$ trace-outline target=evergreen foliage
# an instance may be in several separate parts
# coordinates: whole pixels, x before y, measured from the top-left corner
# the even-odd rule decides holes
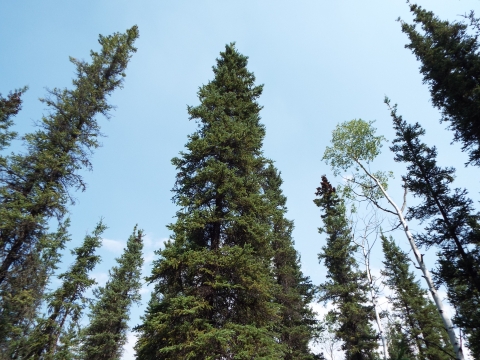
[[[402,21],[402,30],[409,37],[410,43],[405,46],[412,51],[421,63],[420,71],[423,75],[423,81],[429,85],[433,104],[442,111],[442,120],[450,123],[450,128],[455,132],[454,140],[463,142],[463,150],[469,152],[469,163],[480,166],[480,58],[478,37],[480,29],[478,19],[474,18],[473,12],[468,17],[471,21],[471,29],[465,22],[454,22],[442,21],[432,13],[415,4],[411,4],[410,9],[414,16],[414,24],[408,24]],[[422,32],[416,29],[417,24],[421,26]],[[474,34],[469,30],[475,30]]]
[[[107,97],[117,88],[122,86],[125,69],[132,53],[137,50],[132,45],[139,34],[136,25],[123,34],[116,33],[111,36],[100,36],[99,42],[102,47],[100,52],[91,52],[92,62],[90,63],[71,58],[76,67],[77,77],[73,82],[74,90],[52,89],[47,98],[40,100],[50,108],[49,114],[43,116],[37,131],[25,135],[26,154],[13,154],[0,159],[0,308],[9,312],[0,322],[0,348],[5,348],[11,341],[12,327],[18,328],[18,324],[33,321],[46,283],[54,261],[43,261],[47,257],[56,258],[59,254],[52,254],[58,242],[64,243],[55,233],[51,234],[48,229],[48,221],[53,218],[60,221],[60,234],[68,203],[74,203],[69,192],[73,189],[85,190],[85,184],[79,174],[79,169],[91,169],[90,155],[99,145],[100,128],[95,117],[99,114],[107,115],[112,106],[107,103]],[[20,97],[23,90],[12,93],[7,99],[0,98],[0,147],[5,147],[17,134],[8,130],[13,116],[20,110]]]
[[[480,231],[479,216],[475,211],[472,200],[468,198],[467,190],[457,188],[452,191],[450,187],[454,180],[455,170],[451,168],[442,168],[437,165],[437,152],[435,147],[429,147],[420,141],[421,136],[425,135],[425,131],[417,122],[413,125],[408,124],[398,115],[395,106],[390,110],[397,136],[391,149],[396,154],[395,161],[408,163],[407,174],[403,178],[407,189],[415,196],[422,198],[423,202],[419,206],[409,207],[409,219],[414,218],[422,222],[430,220],[429,224],[425,229],[425,234],[415,235],[418,242],[429,247],[435,245],[439,247],[439,267],[436,276],[438,282],[447,286],[450,301],[458,311],[454,321],[459,327],[463,328],[469,339],[470,346],[476,357],[480,356],[480,334],[478,326],[480,322],[480,310],[478,306],[480,298]]]
[[[415,353],[409,345],[406,333],[402,331],[402,326],[400,322],[394,321],[389,321],[387,329],[387,336],[390,355],[390,360],[416,360]]]
[[[327,242],[319,256],[319,260],[324,262],[327,269],[327,281],[320,285],[320,301],[332,301],[334,309],[329,311],[329,320],[337,324],[336,331],[336,337],[343,341],[342,348],[345,352],[345,360],[377,359],[378,337],[375,333],[370,323],[375,318],[373,306],[366,305],[368,288],[366,272],[360,271],[354,256],[357,247],[352,243],[352,234],[346,214],[345,204],[324,175],[320,186],[315,194],[319,197],[314,200],[315,204],[322,209],[323,213],[322,217],[324,225],[318,231],[327,235]]]
[[[397,338],[397,348],[401,349],[403,344],[409,348],[404,350],[404,354],[409,354],[410,359],[447,360],[454,356],[449,347],[448,336],[434,304],[428,298],[426,292],[415,279],[414,274],[409,271],[408,256],[395,243],[392,239],[388,239],[382,234],[382,245],[385,257],[384,268],[381,272],[385,277],[385,283],[394,293],[389,298],[396,320],[397,328],[392,329],[394,339]]]
[[[27,89],[25,86],[25,88],[12,92],[5,98],[0,95],[0,151],[3,150],[9,146],[11,141],[17,136],[17,133],[8,129],[14,124],[12,117],[16,116],[21,109],[22,101],[21,97]],[[5,165],[5,158],[2,156],[0,156],[3,165]]]
[[[191,118],[198,121],[199,129],[189,137],[185,152],[172,160],[178,171],[174,200],[181,208],[177,213],[177,222],[168,226],[174,233],[163,249],[157,252],[159,257],[148,280],[156,285],[142,325],[138,326],[139,338],[136,347],[139,359],[281,359],[315,359],[307,346],[313,334],[315,322],[308,304],[313,295],[312,284],[301,272],[298,255],[294,249],[291,237],[292,222],[284,218],[286,200],[280,189],[281,179],[271,162],[263,156],[261,148],[266,129],[260,123],[258,98],[262,92],[262,86],[255,85],[255,76],[247,70],[247,57],[241,55],[232,43],[225,48],[213,69],[216,78],[199,89],[200,106],[187,108]]]
[[[82,332],[81,358],[86,359],[120,360],[122,353],[122,347],[126,342],[130,307],[134,302],[138,303],[141,298],[139,291],[141,287],[140,279],[143,262],[142,253],[143,245],[142,232],[135,227],[133,234],[129,237],[126,248],[121,257],[117,259],[117,266],[112,268],[109,274],[109,279],[105,286],[94,290],[96,300],[91,307],[91,311],[89,315],[89,324]]]
[[[58,268],[60,261],[60,251],[64,249],[66,243],[71,240],[68,231],[70,222],[68,218],[64,222],[60,223],[56,233],[50,233],[40,239],[38,246],[41,250],[34,253],[39,257],[32,257],[31,261],[25,263],[31,268],[28,273],[35,277],[36,281],[32,283],[31,279],[26,279],[22,277],[16,277],[14,282],[10,283],[13,291],[5,296],[4,307],[0,309],[0,326],[1,332],[0,352],[4,354],[15,354],[24,344],[30,333],[38,315],[37,313],[44,299],[44,294],[51,277]]]
[[[18,350],[21,359],[67,359],[74,357],[78,344],[78,332],[80,328],[79,322],[82,316],[82,312],[87,305],[86,290],[95,284],[95,280],[88,275],[100,261],[100,256],[94,254],[101,243],[101,235],[107,227],[100,221],[92,233],[86,236],[82,245],[71,252],[75,259],[69,270],[58,276],[63,281],[60,287],[46,296],[49,316],[45,316],[38,320],[25,345]]]
[[[315,296],[315,289],[309,278],[303,275],[300,268],[300,257],[295,249],[291,235],[293,228],[293,222],[285,219],[286,207],[286,199],[281,190],[282,179],[276,169],[271,164],[265,171],[265,181],[264,190],[267,197],[272,204],[276,204],[277,208],[271,219],[272,233],[272,244],[274,252],[273,262],[275,279],[278,285],[275,299],[280,305],[281,322],[278,331],[280,335],[280,343],[285,345],[285,352],[284,359],[315,359],[309,348],[309,343],[313,337],[318,336],[319,326],[315,318],[315,314],[309,306]]]
[[[261,150],[265,129],[260,123],[260,106],[256,101],[262,92],[262,87],[254,84],[255,76],[246,69],[247,57],[241,55],[231,43],[221,54],[213,71],[216,78],[199,89],[200,106],[187,108],[191,118],[198,121],[199,129],[189,137],[185,152],[172,160],[178,171],[173,200],[182,208],[177,213],[177,222],[168,226],[173,233],[171,241],[166,242],[164,249],[158,251],[159,259],[155,261],[152,274],[148,279],[155,287],[142,325],[138,326],[139,338],[136,348],[139,359],[264,359],[283,358],[286,347],[278,341],[280,337],[278,330],[281,319],[281,306],[275,300],[278,287],[272,273],[272,260],[275,254],[271,245],[271,219],[276,207],[262,192],[264,181],[263,171],[269,162],[263,155]]]

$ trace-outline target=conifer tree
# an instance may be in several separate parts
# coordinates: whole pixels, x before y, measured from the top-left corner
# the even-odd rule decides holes
[[[315,290],[309,278],[304,276],[300,268],[300,258],[294,247],[294,243],[291,235],[293,228],[293,222],[285,218],[286,208],[286,199],[281,190],[282,179],[279,172],[271,165],[265,170],[265,184],[263,188],[268,199],[277,206],[277,210],[272,216],[271,222],[272,230],[272,244],[274,252],[273,263],[275,279],[278,285],[275,299],[281,306],[280,312],[281,318],[280,326],[278,330],[280,334],[279,342],[285,346],[285,352],[284,359],[315,359],[309,348],[309,343],[319,330],[315,316],[309,305],[312,301],[315,294]]]
[[[110,36],[100,36],[99,41],[102,49],[98,52],[91,52],[91,63],[71,58],[71,62],[76,66],[77,77],[73,82],[74,88],[70,90],[56,88],[50,91],[48,97],[41,100],[50,110],[41,120],[38,130],[23,137],[26,148],[25,154],[13,154],[0,159],[0,308],[12,308],[21,303],[23,307],[29,307],[32,314],[42,294],[32,292],[31,288],[44,282],[43,274],[48,273],[50,269],[42,269],[46,264],[41,261],[53,247],[44,242],[50,237],[48,228],[49,220],[56,219],[62,222],[67,212],[67,205],[72,202],[71,191],[75,189],[85,190],[85,185],[79,173],[79,169],[91,169],[90,155],[99,145],[100,127],[95,117],[100,114],[107,115],[111,108],[106,99],[117,88],[122,86],[125,70],[132,53],[136,51],[133,44],[138,35],[138,30],[135,25],[124,34],[116,33]],[[6,100],[1,100],[2,113],[0,117],[0,145],[5,147],[15,134],[7,130],[11,122],[11,117],[17,113],[20,107],[20,96],[22,91],[13,94]],[[17,323],[22,320],[17,318],[6,321],[6,323]],[[0,340],[1,345],[9,341],[3,336]],[[8,333],[5,328],[0,330],[0,335]],[[24,297],[26,293],[30,293],[28,301]]]
[[[122,353],[122,347],[126,342],[130,307],[134,302],[138,303],[141,298],[139,291],[141,287],[140,276],[143,263],[142,252],[143,247],[142,232],[135,227],[133,234],[129,237],[126,248],[121,257],[117,259],[117,266],[112,268],[109,273],[109,279],[105,286],[94,290],[96,300],[91,307],[91,311],[89,315],[89,324],[82,332],[81,358],[85,359],[120,360]]]
[[[414,24],[408,24],[402,20],[402,30],[409,37],[410,43],[405,46],[412,51],[421,63],[420,71],[424,77],[423,81],[429,85],[433,104],[442,111],[442,121],[449,121],[449,126],[454,132],[454,140],[463,142],[463,150],[469,152],[469,163],[480,166],[480,58],[478,37],[480,32],[480,25],[479,20],[475,18],[473,12],[467,17],[471,22],[470,26],[464,22],[456,22],[442,21],[432,13],[415,4],[411,4],[410,9],[414,16]],[[420,32],[416,27],[417,23],[421,28]]]
[[[14,124],[12,117],[16,116],[21,109],[22,101],[21,97],[27,89],[25,86],[25,88],[11,92],[5,99],[0,93],[0,151],[5,149],[9,146],[11,141],[17,136],[16,132],[9,130],[9,128]],[[5,159],[2,155],[0,157],[3,166],[5,163]]]
[[[75,260],[69,269],[58,277],[63,281],[59,288],[46,296],[48,307],[48,314],[39,320],[28,338],[25,345],[18,349],[18,354],[14,357],[22,359],[68,359],[74,355],[77,347],[79,324],[84,309],[87,305],[87,299],[84,292],[96,283],[94,279],[90,278],[89,274],[100,261],[100,256],[94,254],[101,243],[101,235],[107,227],[100,221],[92,234],[85,237],[82,245],[71,252],[75,256]]]
[[[178,171],[173,200],[181,208],[176,215],[177,221],[168,227],[173,233],[163,250],[157,251],[158,257],[148,281],[156,285],[142,323],[137,329],[139,334],[136,350],[139,359],[279,359],[284,356],[284,345],[279,343],[280,305],[275,300],[277,286],[272,271],[273,250],[270,242],[271,218],[276,206],[262,193],[263,171],[269,162],[262,154],[262,143],[265,133],[259,114],[261,107],[257,102],[263,87],[255,85],[255,76],[246,69],[247,58],[237,51],[234,44],[229,44],[221,54],[214,69],[214,79],[199,89],[200,106],[188,107],[190,118],[198,121],[199,129],[189,137],[185,152],[172,160]]]
[[[449,347],[448,337],[435,306],[428,298],[425,290],[421,288],[419,282],[415,280],[414,274],[409,271],[408,256],[395,243],[392,239],[388,239],[382,234],[382,245],[385,257],[384,268],[381,272],[385,277],[385,283],[394,293],[389,299],[400,327],[399,332],[405,333],[405,339],[412,359],[448,360],[455,356]]]
[[[32,283],[31,279],[26,279],[22,277],[16,277],[15,281],[11,282],[12,288],[12,292],[6,295],[6,301],[4,301],[4,307],[0,309],[0,337],[2,340],[0,343],[0,353],[5,354],[14,354],[17,350],[23,346],[30,333],[38,315],[37,313],[42,304],[44,297],[43,296],[51,277],[58,268],[61,256],[60,252],[65,248],[65,244],[70,240],[70,236],[68,232],[69,223],[69,218],[59,224],[58,231],[48,234],[40,239],[38,246],[42,250],[31,254],[31,260],[24,262],[31,267],[28,273],[35,277],[36,281]],[[40,257],[36,259],[35,255]]]
[[[416,360],[415,354],[409,345],[409,340],[408,342],[407,335],[402,330],[402,324],[396,321],[389,321],[386,330],[388,342],[389,350],[390,360]]]
[[[375,319],[373,307],[366,305],[368,288],[366,273],[359,270],[354,255],[357,247],[352,243],[352,236],[347,218],[345,205],[325,176],[322,176],[321,186],[317,190],[316,194],[318,198],[314,200],[315,204],[322,209],[323,227],[319,228],[320,233],[327,233],[327,242],[319,256],[319,260],[324,262],[327,269],[327,281],[320,285],[321,301],[332,301],[335,308],[329,311],[329,319],[338,324],[336,328],[336,337],[343,341],[342,348],[345,352],[345,360],[377,359],[378,338],[369,322]]]
[[[421,136],[425,135],[425,130],[417,123],[412,125],[407,123],[397,112],[396,106],[390,107],[388,99],[385,99],[390,108],[397,137],[393,142],[391,149],[395,154],[395,161],[408,163],[407,174],[403,178],[407,189],[415,196],[420,197],[424,201],[418,205],[409,208],[409,218],[413,218],[422,222],[430,220],[429,224],[425,229],[425,233],[416,236],[417,242],[428,247],[433,246],[439,247],[439,268],[436,275],[438,282],[447,286],[450,301],[458,311],[454,320],[457,325],[462,328],[468,336],[471,345],[476,357],[480,356],[480,334],[480,310],[478,306],[480,298],[480,216],[475,211],[472,200],[468,198],[467,189],[450,189],[455,177],[455,170],[451,168],[443,168],[437,165],[437,152],[435,147],[429,147],[421,141]]]

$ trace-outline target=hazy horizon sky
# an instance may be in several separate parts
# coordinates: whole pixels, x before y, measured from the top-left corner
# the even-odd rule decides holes
[[[116,107],[110,120],[98,118],[104,134],[103,145],[92,157],[93,171],[83,174],[89,188],[83,193],[74,193],[77,204],[71,208],[71,247],[77,246],[102,216],[108,227],[101,252],[104,261],[93,272],[101,285],[106,281],[108,272],[136,224],[147,233],[145,252],[145,276],[149,273],[155,250],[171,235],[165,225],[174,222],[176,207],[171,200],[176,171],[169,161],[183,149],[188,137],[196,128],[196,124],[188,120],[187,105],[198,105],[197,89],[213,78],[212,67],[226,44],[235,41],[237,49],[249,58],[248,68],[265,87],[259,102],[264,108],[260,114],[266,127],[264,152],[281,172],[289,211],[287,217],[295,222],[294,239],[302,260],[302,269],[316,285],[324,280],[325,268],[318,264],[317,255],[324,243],[324,235],[319,235],[317,229],[321,224],[319,211],[312,201],[322,173],[327,175],[333,183],[338,182],[321,158],[336,124],[356,118],[375,121],[379,132],[391,140],[394,134],[388,109],[383,103],[384,96],[389,97],[407,121],[420,123],[427,130],[426,143],[437,146],[440,164],[457,168],[456,187],[467,187],[473,199],[478,200],[479,168],[463,166],[468,157],[461,152],[459,144],[451,144],[454,134],[439,122],[440,114],[431,104],[427,85],[422,84],[419,65],[411,51],[404,48],[408,38],[401,32],[398,16],[410,23],[412,18],[405,1],[356,0],[326,1],[138,1],[3,1],[0,13],[0,93],[5,96],[10,91],[27,85],[29,89],[23,98],[23,109],[14,120],[19,133],[32,132],[34,124],[47,109],[37,99],[46,95],[46,88],[71,87],[75,69],[68,56],[88,60],[90,49],[98,50],[97,35],[123,31],[136,24],[140,33],[123,88],[116,91],[110,100]],[[444,19],[461,21],[460,15],[478,8],[478,0],[441,1],[422,0],[417,3]],[[394,161],[387,144],[374,165],[377,169],[393,170],[396,176],[391,185],[391,193],[401,202],[400,178],[405,168]],[[145,286],[141,306],[132,308],[131,324],[138,324],[150,291]],[[381,266],[381,252],[379,248],[375,253],[373,266],[378,270]],[[428,251],[429,267],[433,268],[435,248]],[[404,238],[399,234],[395,237],[404,249],[408,249]],[[133,358],[130,344],[124,359]],[[18,140],[13,149],[19,149],[21,144]],[[417,226],[413,231],[422,231],[423,226]]]

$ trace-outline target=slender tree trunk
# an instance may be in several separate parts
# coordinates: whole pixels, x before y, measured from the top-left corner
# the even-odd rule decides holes
[[[429,271],[426,266],[423,260],[423,255],[421,255],[417,246],[409,229],[408,224],[405,219],[401,210],[400,209],[388,194],[378,179],[373,175],[357,160],[354,160],[363,170],[377,185],[387,200],[392,206],[402,225],[415,257],[429,288],[443,322],[456,355],[457,360],[464,360],[464,355],[455,334],[453,324],[450,318],[446,313],[441,299],[436,288],[435,287]]]
[[[363,245],[359,245],[362,249],[362,251],[365,263],[368,281],[370,293],[375,312],[376,320],[382,342],[384,353],[383,359],[387,360],[389,358],[389,354],[387,341],[383,327],[381,321],[378,309],[378,302],[376,293],[373,287],[373,281],[370,270],[369,261],[369,257],[365,249],[364,243]]]

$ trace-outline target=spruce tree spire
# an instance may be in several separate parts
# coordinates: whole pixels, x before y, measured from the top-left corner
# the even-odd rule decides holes
[[[337,195],[336,190],[329,182],[326,176],[322,176],[321,186],[317,190],[316,194],[318,198],[314,200],[315,204],[323,210],[322,218],[324,225],[318,232],[327,234],[327,242],[318,256],[320,261],[324,261],[327,271],[327,281],[320,285],[320,300],[324,302],[331,301],[336,308],[329,311],[328,315],[329,320],[337,325],[335,337],[343,342],[342,348],[347,360],[377,359],[376,349],[378,348],[377,337],[370,323],[375,318],[373,306],[364,305],[368,300],[367,296],[368,288],[366,273],[359,270],[354,255],[356,247],[352,242],[350,227],[346,215],[345,205],[342,199]]]
[[[309,348],[309,343],[319,329],[315,315],[309,306],[315,295],[315,288],[308,277],[303,276],[300,265],[300,256],[294,248],[294,243],[292,238],[293,222],[285,218],[286,210],[286,198],[283,194],[281,188],[282,180],[280,174],[273,165],[269,165],[265,172],[265,183],[264,187],[265,194],[272,203],[276,204],[277,210],[272,216],[271,221],[272,230],[271,234],[272,238],[271,242],[274,251],[273,262],[274,275],[277,285],[276,301],[281,305],[280,313],[281,319],[278,330],[281,335],[279,342],[285,346],[285,360],[315,359]]]
[[[259,114],[261,107],[256,101],[262,92],[262,86],[255,85],[255,76],[246,69],[247,57],[241,55],[232,43],[225,48],[213,69],[215,78],[198,91],[200,105],[187,108],[191,118],[197,121],[199,129],[189,137],[185,152],[172,160],[178,171],[173,200],[182,208],[176,213],[177,221],[169,226],[173,233],[165,248],[157,252],[159,259],[155,261],[152,274],[148,279],[155,287],[142,325],[138,326],[139,337],[136,348],[139,359],[181,359],[231,358],[244,359],[283,358],[283,346],[277,342],[280,336],[275,330],[280,320],[279,305],[275,300],[276,286],[271,267],[271,260],[274,254],[268,236],[271,229],[270,219],[276,208],[262,192],[263,171],[269,162],[262,154],[262,143],[265,133]]]
[[[90,323],[82,332],[82,340],[81,353],[83,359],[100,360],[117,360],[121,358],[122,348],[126,341],[130,308],[133,302],[139,302],[141,297],[139,291],[141,287],[140,276],[143,263],[142,252],[143,247],[142,232],[135,227],[132,234],[129,238],[125,250],[121,257],[116,260],[118,265],[109,271],[110,278],[105,286],[94,290],[94,294],[97,299],[93,304],[89,315]]]
[[[48,315],[38,321],[27,341],[27,345],[19,350],[19,358],[32,359],[66,359],[71,357],[76,350],[77,337],[80,326],[79,322],[87,302],[85,295],[86,290],[96,284],[95,280],[89,277],[89,274],[100,261],[100,256],[95,254],[101,243],[101,235],[107,227],[100,221],[91,235],[86,236],[81,246],[72,250],[72,255],[75,255],[75,260],[69,269],[58,277],[63,281],[60,287],[47,296],[48,308]]]

